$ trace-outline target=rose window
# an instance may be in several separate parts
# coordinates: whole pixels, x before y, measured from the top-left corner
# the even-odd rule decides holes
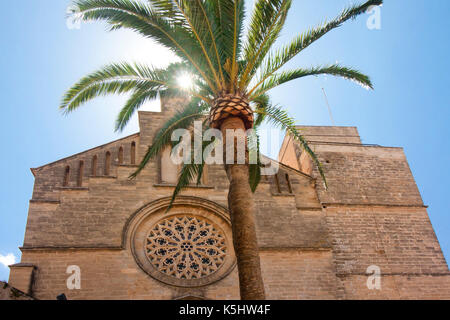
[[[219,270],[224,263],[227,251],[225,238],[221,230],[216,227],[209,221],[199,217],[181,216],[175,216],[159,221],[152,229],[149,233],[146,239],[146,256],[154,267],[161,272],[170,276],[182,279],[199,279],[212,274]]]

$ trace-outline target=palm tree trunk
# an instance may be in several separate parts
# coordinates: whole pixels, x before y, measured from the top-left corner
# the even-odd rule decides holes
[[[260,260],[255,227],[255,209],[253,195],[249,183],[249,168],[248,164],[235,164],[225,164],[225,168],[230,184],[228,198],[228,205],[231,217],[234,249],[236,256],[239,275],[240,293],[242,300],[265,300],[265,292],[261,273]],[[226,133],[226,129],[241,129],[245,131],[244,123],[240,118],[234,117],[229,117],[222,123],[221,128],[224,139],[224,151],[227,138]],[[235,153],[237,148],[235,147]]]

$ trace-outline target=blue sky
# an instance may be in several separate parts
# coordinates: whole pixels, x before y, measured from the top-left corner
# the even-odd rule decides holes
[[[371,76],[376,91],[368,91],[346,80],[321,77],[303,79],[272,91],[273,100],[288,108],[299,124],[314,125],[331,125],[321,87],[326,90],[336,124],[357,126],[364,143],[404,147],[410,166],[429,212],[430,218],[446,258],[450,259],[450,220],[447,201],[448,191],[450,151],[448,137],[449,102],[448,77],[450,62],[447,58],[450,46],[448,39],[450,2],[446,0],[425,1],[387,0],[381,10],[381,30],[368,30],[366,22],[370,15],[363,16],[330,33],[294,60],[290,66],[308,66],[334,62],[356,67]],[[2,182],[0,186],[0,280],[7,280],[9,271],[1,262],[12,261],[5,256],[12,254],[19,260],[26,222],[28,205],[32,193],[33,179],[30,169],[138,131],[136,117],[124,132],[118,134],[113,131],[114,119],[125,97],[110,97],[95,100],[68,117],[62,116],[58,109],[60,99],[65,90],[82,76],[107,63],[125,60],[148,62],[154,65],[166,65],[171,54],[127,31],[107,33],[103,24],[82,24],[80,29],[68,29],[65,14],[70,1],[56,0],[6,1],[0,14],[0,29],[1,49],[0,69],[3,75],[0,79],[3,119],[3,124],[0,128],[3,138],[3,150],[0,169]],[[299,32],[337,14],[350,0],[295,0],[280,43],[285,43]]]

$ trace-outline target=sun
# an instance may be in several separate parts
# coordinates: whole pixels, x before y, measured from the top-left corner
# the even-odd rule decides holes
[[[177,79],[177,82],[180,87],[185,90],[188,90],[192,88],[194,84],[192,75],[188,73],[182,73],[184,74],[180,74]]]

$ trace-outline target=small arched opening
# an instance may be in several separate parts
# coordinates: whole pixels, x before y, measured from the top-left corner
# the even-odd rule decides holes
[[[110,174],[111,160],[111,153],[108,151],[107,153],[106,151],[105,158],[104,175],[107,176],[111,175]]]
[[[79,164],[78,172],[77,183],[77,187],[82,187],[84,171],[84,161],[80,161]]]
[[[285,177],[289,193],[292,194],[293,192],[292,187],[289,176],[286,172]]]
[[[130,156],[130,163],[133,165],[137,164],[136,163],[136,143],[134,141],[131,143]]]
[[[118,162],[121,166],[123,164],[124,160],[124,151],[122,146],[121,146],[118,151]]]
[[[92,165],[91,172],[92,176],[97,176],[98,157],[96,156],[98,155],[94,155],[92,159]]]
[[[63,183],[63,187],[67,187],[69,185],[70,177],[70,166],[66,166],[65,169]]]

